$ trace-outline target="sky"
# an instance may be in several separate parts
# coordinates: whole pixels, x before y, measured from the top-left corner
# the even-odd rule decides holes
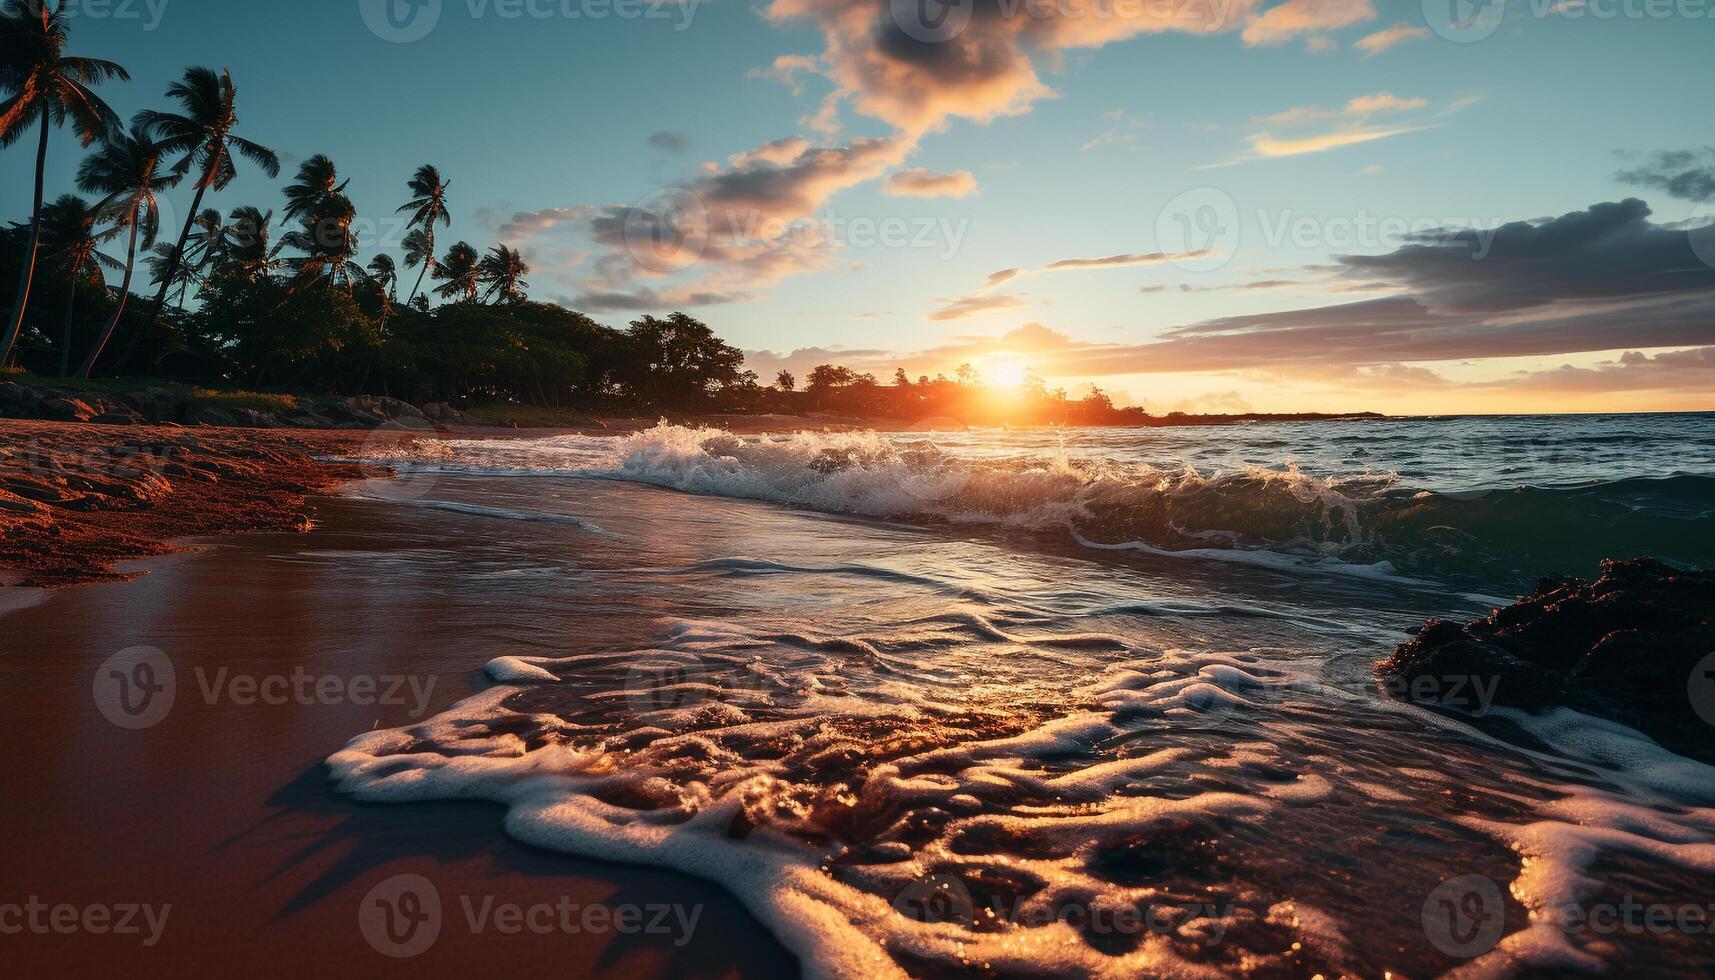
[[[1266,0],[360,0],[74,0],[74,52],[121,61],[134,78],[100,90],[123,116],[164,102],[165,88],[193,63],[232,71],[243,134],[281,152],[286,170],[273,181],[251,168],[207,206],[281,208],[280,189],[305,157],[327,153],[349,179],[366,253],[399,250],[406,178],[423,162],[448,174],[454,223],[438,240],[519,246],[532,266],[531,298],[564,304],[617,327],[644,314],[686,310],[738,346],[764,381],[832,361],[879,375],[952,373],[963,362],[1004,383],[1028,371],[1077,394],[1092,386],[1153,411],[1379,411],[1397,413],[1715,410],[1715,228],[1715,118],[1706,105],[1715,0]],[[21,220],[28,206],[32,143],[0,153],[0,215]],[[49,195],[72,190],[81,147],[65,134],[50,147]],[[190,205],[189,185],[169,193],[168,218]]]

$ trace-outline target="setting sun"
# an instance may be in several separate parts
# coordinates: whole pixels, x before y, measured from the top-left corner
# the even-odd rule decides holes
[[[1010,393],[1020,389],[1024,384],[1029,371],[1022,361],[1007,355],[1001,355],[985,359],[981,367],[981,373],[985,382],[993,389]]]

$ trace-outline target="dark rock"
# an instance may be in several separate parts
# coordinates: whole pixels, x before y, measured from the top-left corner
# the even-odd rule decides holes
[[[1715,664],[1715,572],[1681,570],[1649,558],[1603,562],[1601,577],[1589,583],[1573,579],[1544,579],[1535,593],[1468,625],[1433,620],[1376,667],[1389,691],[1414,700],[1449,702],[1434,695],[1453,689],[1457,679],[1492,687],[1495,703],[1537,711],[1564,705],[1636,728],[1674,751],[1715,763],[1715,676],[1697,677]]]

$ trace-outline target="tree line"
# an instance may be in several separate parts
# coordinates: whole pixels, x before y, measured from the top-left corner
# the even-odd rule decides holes
[[[405,234],[397,257],[386,252],[360,263],[356,210],[335,160],[319,154],[306,159],[286,186],[279,212],[261,207],[203,208],[207,193],[224,191],[247,168],[277,179],[282,164],[276,151],[240,132],[238,91],[230,72],[192,66],[164,93],[170,108],[144,110],[126,125],[95,89],[131,78],[118,63],[71,54],[66,0],[0,0],[0,150],[33,140],[37,154],[31,220],[0,230],[0,290],[15,282],[0,340],[0,368],[14,363],[40,376],[142,375],[261,389],[390,395],[421,402],[505,401],[589,410],[820,411],[863,417],[1075,424],[1137,424],[1148,417],[1139,409],[1118,409],[1100,390],[1075,400],[1035,379],[997,399],[968,364],[952,379],[896,375],[891,386],[837,364],[816,367],[803,391],[785,371],[764,388],[736,349],[690,315],[645,316],[619,331],[566,308],[528,300],[530,268],[519,250],[500,243],[484,251],[463,240],[441,249],[439,230],[450,226],[449,180],[433,165],[421,165],[404,183]],[[51,132],[68,127],[88,152],[76,168],[78,193],[44,201]],[[195,191],[179,228],[161,227],[163,195],[187,182]],[[144,277],[153,294],[132,293]]]
[[[0,16],[0,149],[27,141],[36,144],[35,192],[30,220],[0,232],[0,283],[15,283],[0,340],[0,363],[67,377],[138,373],[256,387],[390,394],[424,400],[505,399],[540,405],[635,403],[666,407],[703,407],[760,392],[740,353],[686,314],[644,318],[619,331],[559,306],[529,302],[529,267],[519,250],[500,243],[485,252],[463,240],[442,248],[437,233],[450,224],[449,181],[432,164],[419,167],[405,183],[406,234],[398,251],[360,263],[356,209],[335,161],[319,153],[301,163],[278,211],[245,205],[224,213],[202,207],[207,193],[225,190],[246,167],[277,178],[282,168],[277,152],[239,132],[238,92],[231,73],[192,67],[165,92],[170,109],[147,109],[125,124],[95,90],[104,83],[130,81],[118,63],[71,54],[66,0],[5,0]],[[90,153],[77,166],[77,193],[44,201],[50,133],[67,126]],[[181,227],[161,228],[163,195],[189,180],[195,194]],[[132,291],[146,277],[152,296]]]

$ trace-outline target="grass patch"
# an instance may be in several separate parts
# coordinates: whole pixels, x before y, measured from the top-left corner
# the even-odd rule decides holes
[[[249,409],[266,413],[297,411],[299,405],[297,397],[289,394],[274,394],[245,391],[226,391],[199,387],[191,390],[191,399],[197,403],[216,407]]]
[[[505,402],[494,402],[461,409],[463,413],[480,424],[501,427],[540,428],[585,427],[595,424],[595,420],[583,413],[565,408],[538,407]]]

